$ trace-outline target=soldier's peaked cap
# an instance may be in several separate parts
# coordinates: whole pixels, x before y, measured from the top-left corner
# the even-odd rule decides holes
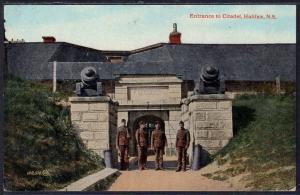
[[[126,120],[124,119],[122,119],[121,122],[126,122]]]
[[[179,124],[184,124],[184,122],[182,121],[180,121]]]

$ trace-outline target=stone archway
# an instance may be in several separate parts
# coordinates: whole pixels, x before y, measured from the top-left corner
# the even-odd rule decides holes
[[[135,119],[132,125],[131,132],[131,136],[133,136],[133,139],[131,139],[130,147],[129,148],[130,156],[136,156],[137,154],[136,142],[135,135],[136,131],[139,127],[139,123],[140,121],[144,121],[145,123],[145,128],[148,133],[148,143],[151,143],[151,134],[155,127],[155,121],[160,121],[162,130],[164,131],[165,129],[165,124],[163,119],[157,116],[151,115],[144,115],[140,117]],[[149,146],[150,148],[150,145]]]

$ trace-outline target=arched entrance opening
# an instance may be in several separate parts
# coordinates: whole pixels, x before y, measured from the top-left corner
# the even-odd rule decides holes
[[[155,121],[160,121],[162,130],[165,131],[165,125],[164,121],[160,118],[156,116],[152,115],[145,115],[143,116],[138,118],[133,122],[132,129],[132,133],[133,139],[131,139],[131,146],[133,146],[129,148],[130,150],[130,155],[132,156],[136,156],[137,154],[136,142],[135,135],[136,131],[139,127],[139,123],[140,121],[144,121],[145,123],[145,130],[147,131],[148,135],[148,139],[149,147],[150,147],[152,131],[155,129]]]

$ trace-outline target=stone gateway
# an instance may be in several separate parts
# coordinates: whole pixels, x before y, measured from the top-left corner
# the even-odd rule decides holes
[[[169,156],[176,156],[176,137],[179,121],[183,121],[186,129],[190,131],[191,142],[190,146],[186,152],[191,161],[194,144],[200,144],[207,153],[213,154],[226,145],[233,135],[232,118],[232,99],[225,94],[204,94],[196,93],[192,91],[186,93],[182,89],[182,79],[177,75],[120,75],[116,78],[115,85],[115,92],[104,96],[84,97],[70,97],[71,107],[71,119],[74,127],[87,147],[91,149],[103,157],[103,151],[109,149],[112,151],[113,160],[116,167],[118,160],[118,153],[116,146],[117,127],[122,126],[122,119],[127,120],[128,134],[133,139],[129,139],[129,156],[138,156],[137,142],[135,136],[139,127],[140,121],[144,121],[144,141],[151,144],[151,135],[155,128],[155,122],[160,121],[162,131],[165,133],[168,145],[164,148],[164,153]]]

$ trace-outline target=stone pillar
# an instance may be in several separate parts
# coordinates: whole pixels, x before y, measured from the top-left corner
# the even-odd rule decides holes
[[[189,123],[189,128],[191,135],[191,146],[194,144],[199,144],[203,147],[203,152],[209,154],[213,154],[225,146],[233,136],[232,108],[232,99],[227,96],[223,94],[210,94],[208,95],[197,95],[191,96],[183,100],[182,109],[182,118],[185,123]],[[193,147],[190,147],[188,152],[191,156]]]
[[[103,151],[107,149],[111,149],[112,151],[113,162],[116,167],[118,155],[115,145],[115,139],[117,128],[117,110],[116,112],[117,103],[113,102],[110,97],[104,96],[98,96],[96,97],[70,97],[69,100],[71,104],[71,117],[72,125],[76,130],[78,134],[82,139],[87,148],[92,150],[102,157],[104,158]]]

